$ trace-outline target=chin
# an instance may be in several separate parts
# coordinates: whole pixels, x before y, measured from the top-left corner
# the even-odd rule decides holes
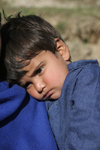
[[[51,99],[57,100],[58,98],[59,100],[60,94],[56,94],[52,96]]]

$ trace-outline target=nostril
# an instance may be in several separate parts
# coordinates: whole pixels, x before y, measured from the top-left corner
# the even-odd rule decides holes
[[[40,94],[44,91],[42,90],[37,92],[39,93]]]

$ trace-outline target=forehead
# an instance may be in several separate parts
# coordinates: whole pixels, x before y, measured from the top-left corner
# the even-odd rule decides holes
[[[42,62],[46,60],[50,54],[51,53],[53,52],[46,51],[44,50],[42,51],[37,55],[30,60],[26,60],[28,61],[25,63],[29,62],[29,64],[21,69],[21,70],[26,71],[32,70],[31,69],[36,67]]]

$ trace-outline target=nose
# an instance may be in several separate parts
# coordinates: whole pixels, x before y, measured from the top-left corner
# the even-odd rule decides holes
[[[44,88],[45,88],[45,83],[39,79],[38,79],[34,81],[34,86],[38,93],[42,93]]]

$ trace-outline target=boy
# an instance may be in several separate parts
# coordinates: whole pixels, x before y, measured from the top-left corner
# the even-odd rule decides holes
[[[43,19],[37,16],[33,15],[20,17],[20,15],[14,18],[9,18],[8,22],[3,25],[1,29],[2,48],[1,55],[1,68],[3,69],[3,73],[1,75],[3,79],[9,81],[11,84],[16,83],[25,88],[30,95],[35,98],[39,100],[46,100],[46,106],[51,127],[59,149],[62,150],[96,150],[100,148],[100,85],[100,69],[97,61],[90,60],[84,61],[84,60],[71,63],[69,50],[67,46],[64,42],[60,34],[47,22]]]

